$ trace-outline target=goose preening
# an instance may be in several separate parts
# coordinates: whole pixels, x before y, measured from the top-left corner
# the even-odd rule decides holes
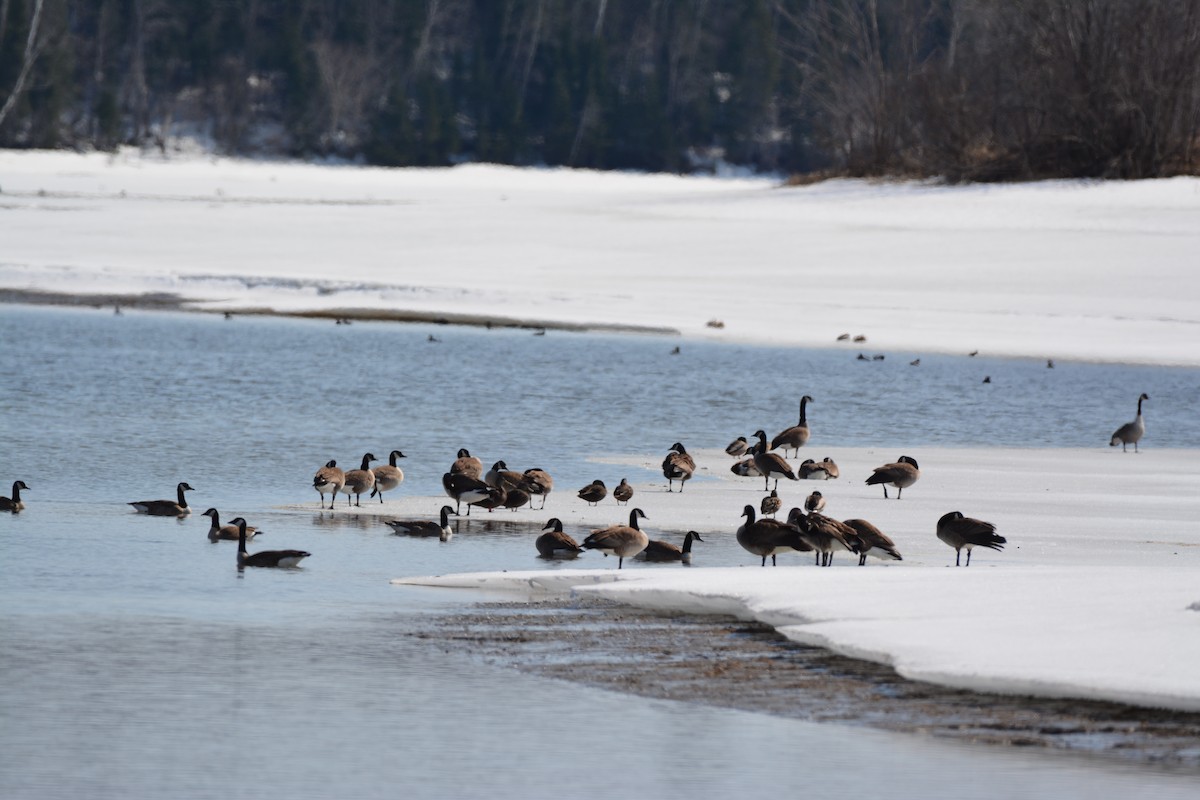
[[[507,490],[500,489],[505,493],[501,503],[504,507],[512,510],[516,510],[528,504],[531,504],[531,496],[529,492],[520,487],[514,487]]]
[[[607,489],[603,481],[598,479],[580,489],[577,494],[580,499],[584,499],[589,505],[596,505],[607,496]]]
[[[329,460],[326,465],[318,470],[313,479],[313,485],[320,495],[321,508],[324,509],[324,495],[331,494],[330,509],[334,508],[334,499],[345,483],[345,473],[336,464],[336,460]]]
[[[541,503],[538,510],[544,509],[547,497],[553,491],[553,479],[545,470],[538,468],[531,468],[524,471],[524,479],[520,488],[532,496],[541,496]]]
[[[461,503],[468,503],[468,517],[470,513],[470,506],[490,497],[493,488],[480,479],[471,477],[465,474],[457,474],[448,472],[443,475],[442,481],[444,490],[448,496],[456,502],[457,508],[456,513],[461,513]]]
[[[690,564],[692,559],[692,546],[694,541],[704,541],[696,531],[687,531],[682,547],[660,540],[651,540],[646,547],[637,557],[648,561],[660,562],[679,561],[685,564]]]
[[[774,519],[756,519],[753,505],[745,505],[742,516],[747,519],[738,529],[736,534],[737,542],[746,550],[762,559],[761,566],[765,567],[766,559],[770,556],[774,567],[776,564],[776,555],[785,552],[806,552],[814,549],[800,538],[800,529],[795,525]]]
[[[888,499],[887,485],[891,484],[897,488],[897,499],[900,499],[902,489],[910,486],[916,482],[920,476],[919,466],[916,460],[908,456],[901,455],[895,463],[886,464],[874,469],[872,475],[865,480],[867,485],[882,484],[885,499]]]
[[[612,493],[618,504],[627,504],[634,494],[634,489],[628,482],[626,478],[622,478],[617,487],[615,487]]]
[[[1121,426],[1111,437],[1110,446],[1115,446],[1121,442],[1123,452],[1127,452],[1126,445],[1132,442],[1135,446],[1135,453],[1138,452],[1138,443],[1146,431],[1142,411],[1142,402],[1149,399],[1148,394],[1142,393],[1138,399],[1136,416],[1134,420]]]
[[[820,491],[814,491],[805,499],[804,506],[805,511],[810,512],[820,512],[824,510],[826,506],[826,500]]]
[[[177,486],[177,501],[163,500],[150,500],[127,503],[139,512],[155,516],[181,516],[189,514],[191,509],[188,507],[184,492],[194,490],[187,482],[180,482]]]
[[[29,487],[21,480],[16,480],[12,486],[12,497],[0,497],[0,511],[5,511],[13,513],[17,513],[24,509],[25,505],[20,496],[20,490],[29,490]]]
[[[753,457],[748,457],[730,466],[730,471],[734,474],[743,477],[755,477],[762,476],[755,465]]]
[[[837,467],[830,462],[823,461],[819,462],[812,459],[805,459],[796,470],[797,477],[802,480],[828,480],[838,477]]]
[[[764,491],[777,487],[779,478],[786,478],[794,481],[799,479],[782,456],[768,451],[765,430],[759,429],[754,435],[760,440],[753,456],[753,462],[760,475],[764,476]],[[771,487],[770,482],[774,478],[776,487]]]
[[[246,567],[273,567],[288,568],[297,566],[301,560],[312,555],[306,551],[294,550],[261,551],[251,554],[247,553],[246,547],[247,533],[247,524],[243,518],[238,517],[230,521],[230,525],[236,525],[239,530],[239,543],[237,561],[239,569]]]
[[[937,522],[937,538],[956,549],[956,566],[960,565],[961,550],[965,548],[968,553],[966,566],[970,566],[971,550],[975,547],[984,547],[998,551],[1002,550],[1007,539],[995,533],[995,524],[964,516],[961,512],[955,511],[943,515]]]
[[[222,526],[219,519],[219,514],[216,508],[209,508],[202,515],[210,517],[211,523],[208,533],[208,538],[213,542],[224,540],[238,540],[240,536],[240,528],[232,523]],[[255,527],[246,525],[246,539],[250,539],[263,532]]]
[[[400,450],[392,450],[389,454],[389,463],[371,470],[374,476],[374,486],[371,492],[370,497],[378,495],[381,503],[383,502],[383,492],[397,488],[404,480],[404,474],[402,470],[396,463],[397,459],[406,457]]]
[[[826,473],[829,479],[836,479],[840,477],[840,469],[831,457],[825,457],[818,464]]]
[[[788,521],[799,528],[801,539],[817,552],[817,563],[821,566],[827,567],[831,565],[834,552],[844,550],[857,553],[860,547],[856,533],[853,529],[841,522],[825,516],[815,511],[805,515],[798,509],[792,509]]]
[[[773,489],[770,494],[763,498],[760,504],[760,511],[764,516],[769,515],[774,516],[781,509],[782,503],[777,491]]]
[[[460,474],[468,476],[475,479],[482,479],[483,473],[483,465],[480,459],[471,455],[469,451],[465,448],[459,448],[456,459],[450,467],[449,472],[456,475]]]
[[[724,451],[729,455],[735,457],[739,457],[744,455],[750,446],[746,437],[740,436],[728,444]]]
[[[635,556],[647,547],[649,543],[648,537],[638,526],[638,520],[647,518],[641,508],[634,508],[630,513],[628,525],[616,525],[592,531],[582,544],[583,549],[598,549],[606,555],[614,555],[618,557],[618,569],[622,568],[624,558]]]
[[[773,438],[770,446],[771,450],[782,448],[786,457],[787,449],[794,449],[798,457],[799,448],[805,445],[810,437],[810,432],[806,417],[806,404],[813,401],[812,396],[805,395],[800,399],[799,414],[799,420],[797,424],[784,430]]]
[[[456,511],[448,505],[443,505],[440,510],[440,522],[429,520],[386,520],[385,524],[392,528],[393,532],[398,535],[405,535],[427,537],[437,536],[443,542],[447,541],[452,537],[453,533],[449,523],[449,514],[458,515]]]
[[[483,479],[488,485],[499,488],[507,492],[520,486],[525,480],[524,473],[509,470],[505,460],[499,460],[494,463],[492,467],[485,475]]]
[[[546,531],[540,535],[535,542],[535,546],[540,556],[544,558],[553,558],[560,557],[573,558],[583,551],[582,547],[568,534],[563,531],[563,525],[560,519],[556,517],[548,520],[542,530]]]
[[[355,505],[360,505],[360,498],[362,493],[370,493],[375,484],[375,476],[369,465],[371,461],[379,460],[372,454],[367,452],[363,457],[360,469],[347,471],[344,475],[344,482],[341,491],[347,494],[347,504],[350,505],[350,494],[355,495]]]
[[[893,541],[875,526],[866,520],[856,518],[843,521],[845,525],[854,530],[860,543],[859,556],[859,566],[864,565],[868,554],[881,559],[903,560]]]
[[[668,478],[669,484],[669,492],[673,490],[673,482],[679,480],[682,493],[684,483],[692,477],[696,466],[694,460],[681,443],[675,442],[670,448],[662,463],[663,476]]]

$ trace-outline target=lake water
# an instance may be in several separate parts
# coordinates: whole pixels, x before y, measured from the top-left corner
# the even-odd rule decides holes
[[[1149,393],[1147,447],[1200,447],[1200,370],[994,359],[894,353],[883,362],[858,362],[856,346],[819,352],[747,347],[652,338],[333,322],[0,306],[0,491],[20,477],[30,485],[25,513],[0,518],[0,796],[5,798],[312,797],[776,797],[1192,797],[1196,775],[1049,753],[990,748],[615,694],[514,672],[409,635],[427,615],[455,611],[477,598],[387,583],[394,576],[478,570],[556,568],[532,557],[529,527],[491,520],[494,535],[449,543],[389,536],[376,518],[318,511],[311,474],[330,457],[351,468],[365,452],[405,451],[403,495],[439,495],[441,474],[463,445],[485,459],[549,469],[559,487],[579,487],[596,476],[591,456],[662,452],[677,439],[693,448],[722,447],[736,435],[793,424],[800,393],[814,395],[809,417],[829,446],[1000,445],[1094,447],[1133,414],[1137,393]],[[181,479],[194,485],[191,505],[246,516],[268,532],[251,548],[298,547],[316,553],[299,570],[236,572],[233,543],[207,541],[207,518],[163,519],[134,514],[126,501],[170,496]]]

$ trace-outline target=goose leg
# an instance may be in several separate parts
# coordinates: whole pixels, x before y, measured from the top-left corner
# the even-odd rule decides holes
[[[902,487],[898,487],[897,492],[897,499],[900,499],[902,492]]]
[[[761,567],[765,567],[766,560],[767,556],[763,554],[762,558]]]
[[[866,553],[861,553],[860,556],[859,566],[861,566],[865,565],[866,557]]]
[[[619,556],[618,570],[619,569],[621,569],[623,565],[623,556]]]
[[[961,550],[956,550],[956,567],[961,565],[960,564]]]
[[[969,567],[971,558],[972,550],[968,548],[968,556],[966,564],[967,567]]]

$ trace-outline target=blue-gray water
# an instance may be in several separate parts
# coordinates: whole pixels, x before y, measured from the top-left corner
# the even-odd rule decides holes
[[[365,451],[404,450],[407,481],[391,502],[440,492],[439,478],[459,447],[520,467],[543,466],[568,490],[596,478],[590,454],[661,453],[676,439],[696,448],[724,446],[734,436],[794,423],[800,393],[810,393],[814,443],[838,446],[1002,445],[1096,447],[1133,414],[1137,393],[1149,393],[1147,447],[1199,447],[1200,370],[994,359],[890,353],[884,362],[857,362],[857,348],[803,351],[632,337],[323,322],[0,306],[0,494],[18,477],[31,485],[24,514],[0,517],[0,795],[6,798],[311,797],[809,796],[814,797],[1190,797],[1196,776],[1041,752],[986,748],[608,693],[513,672],[407,635],[420,616],[460,608],[473,597],[388,585],[395,576],[465,570],[555,568],[532,557],[528,529],[441,543],[390,536],[376,519],[317,512],[311,474],[330,457],[352,467]],[[170,496],[180,479],[196,487],[190,503],[248,517],[268,531],[252,548],[299,547],[315,553],[299,570],[236,572],[233,543],[208,543],[206,518],[162,519],[133,514],[126,501]]]

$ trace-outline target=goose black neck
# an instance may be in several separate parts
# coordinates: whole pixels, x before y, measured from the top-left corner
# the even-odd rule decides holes
[[[187,508],[187,503],[185,495],[185,490],[183,486],[177,486],[177,495],[178,505],[183,508]]]
[[[682,552],[686,554],[691,552],[694,536],[689,532],[685,537]]]
[[[20,481],[16,481],[13,485],[12,490],[12,495],[11,499],[13,500],[14,504],[20,501]]]
[[[364,471],[369,469],[369,455],[364,455],[361,465],[360,469]]]
[[[636,509],[630,512],[629,525],[636,530],[640,530],[639,526],[638,521],[639,516]]]
[[[808,401],[808,396],[803,396],[800,402],[799,419],[799,424],[803,425],[806,421],[806,405]]]
[[[1139,397],[1137,408],[1137,415],[1140,416],[1142,415],[1142,406],[1143,398]]]
[[[243,555],[247,552],[246,547],[247,526],[245,521],[243,520],[238,524],[239,532],[239,545],[238,549],[239,555]]]

